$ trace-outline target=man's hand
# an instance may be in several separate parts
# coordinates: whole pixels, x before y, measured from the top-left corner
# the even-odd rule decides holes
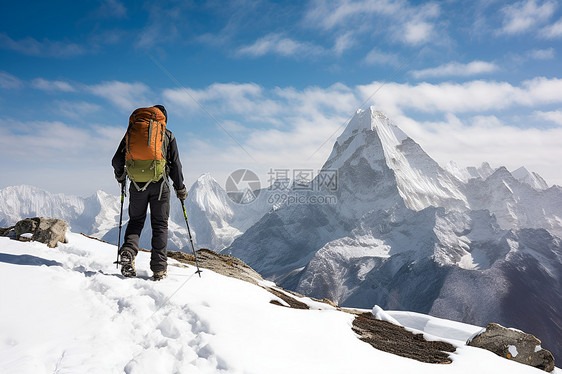
[[[123,172],[123,174],[119,176],[116,174],[115,173],[115,178],[121,187],[124,188],[125,186],[127,174],[126,172]]]
[[[176,194],[178,198],[179,199],[183,201],[186,199],[188,194],[185,186],[181,189],[176,190]]]
[[[125,173],[124,171],[123,174],[119,176],[120,175],[115,174],[115,178],[119,184],[121,184],[125,182],[127,175],[126,171]]]

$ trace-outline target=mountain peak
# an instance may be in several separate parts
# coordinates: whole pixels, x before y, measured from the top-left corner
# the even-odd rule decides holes
[[[340,170],[340,176],[344,175],[356,182],[350,189],[358,189],[357,181],[364,181],[365,191],[380,203],[380,195],[373,188],[373,179],[377,180],[377,184],[381,186],[395,186],[402,199],[408,208],[420,210],[429,206],[466,207],[466,198],[459,188],[460,182],[448,172],[443,169],[413,140],[409,137],[384,114],[371,107],[367,110],[358,110],[336,142],[330,156],[324,165],[323,169],[335,169]],[[388,197],[384,200],[389,204],[393,205],[396,199]],[[371,174],[370,180],[366,175]]]
[[[544,179],[538,174],[534,172],[531,172],[523,166],[511,172],[512,176],[521,182],[525,183],[538,190],[543,190],[548,189],[548,185]]]
[[[402,143],[407,137],[407,136],[402,130],[392,123],[392,121],[381,112],[377,110],[372,106],[366,110],[358,109],[356,113],[353,117],[344,131],[337,139],[337,144],[343,144],[350,138],[361,132],[368,131],[375,131],[383,143],[388,142],[395,145]]]
[[[212,177],[210,173],[205,173],[201,175],[200,175],[195,183],[201,185],[218,184],[216,180]]]

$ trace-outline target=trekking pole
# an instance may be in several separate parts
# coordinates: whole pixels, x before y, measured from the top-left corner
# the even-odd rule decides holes
[[[191,244],[192,249],[195,259],[195,261],[197,269],[196,273],[201,277],[201,271],[198,264],[197,256],[195,251],[191,233],[190,228],[188,222],[187,214],[185,206],[184,201],[180,199],[180,200],[182,207],[187,228],[189,237]]]
[[[117,253],[116,268],[118,268],[119,262],[119,253],[121,237],[122,223],[123,210],[124,200],[125,195],[126,181],[124,181],[121,185],[121,197],[120,208],[119,229],[117,249]]]

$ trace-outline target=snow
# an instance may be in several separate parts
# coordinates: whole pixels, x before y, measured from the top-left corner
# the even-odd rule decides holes
[[[548,187],[548,185],[542,177],[538,173],[528,171],[525,167],[520,167],[520,168],[511,172],[512,175],[518,180],[523,183],[525,183],[537,190],[546,190]]]
[[[516,346],[510,345],[508,345],[508,350],[512,357],[517,357],[518,353]]]
[[[431,365],[381,352],[358,339],[351,329],[353,315],[308,299],[308,304],[316,307],[310,311],[279,307],[270,303],[276,297],[261,287],[204,270],[200,278],[194,274],[194,268],[169,260],[169,277],[159,282],[149,281],[149,253],[140,252],[137,260],[138,279],[123,279],[114,267],[115,247],[69,232],[68,243],[52,249],[35,241],[24,243],[0,237],[0,296],[4,305],[0,310],[0,373],[153,373],[364,373],[381,372],[404,373],[466,373],[476,371],[483,373],[541,373],[536,369],[512,362],[480,349],[462,346],[452,356],[452,365]],[[405,312],[385,312],[408,328],[416,328],[451,341],[458,340],[462,325],[413,313],[406,317]]]
[[[380,320],[389,322],[399,326],[402,326],[399,322],[388,313],[383,310],[382,308],[377,305],[375,305],[372,310],[372,313],[376,318]]]
[[[446,340],[457,346],[463,346],[465,343],[484,330],[482,327],[435,317],[413,312],[405,311],[386,311],[385,313],[391,318],[397,321],[398,324],[415,333],[422,333],[427,340]]]

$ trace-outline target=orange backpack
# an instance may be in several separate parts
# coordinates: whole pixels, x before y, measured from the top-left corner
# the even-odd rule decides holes
[[[144,191],[151,182],[157,182],[164,176],[166,164],[166,144],[165,140],[166,122],[166,118],[160,109],[153,107],[139,108],[132,113],[129,119],[129,124],[125,138],[126,140],[126,150],[125,165],[128,177],[139,191]],[[138,183],[146,183],[143,188],[139,188]]]

